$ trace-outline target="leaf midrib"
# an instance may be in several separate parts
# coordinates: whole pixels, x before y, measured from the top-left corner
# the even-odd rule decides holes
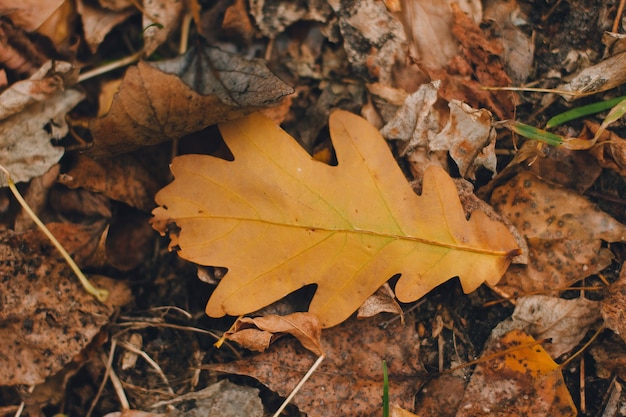
[[[206,219],[238,221],[240,222],[261,223],[273,226],[309,230],[316,232],[318,231],[330,233],[342,233],[364,235],[379,237],[385,239],[390,239],[401,240],[461,251],[498,256],[511,257],[516,254],[505,251],[484,249],[460,244],[452,244],[413,236],[401,235],[357,228],[349,229],[333,229],[325,227],[312,226],[308,225],[299,225],[277,222],[255,218],[256,219],[228,216],[208,216],[196,216],[178,217],[177,220],[208,220]]]

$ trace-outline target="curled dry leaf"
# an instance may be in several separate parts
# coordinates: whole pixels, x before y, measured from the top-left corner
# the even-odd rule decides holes
[[[519,349],[519,345],[532,343],[536,340],[517,329],[496,340],[490,340],[483,354],[484,357],[511,349],[508,353],[488,359],[477,365],[456,415],[458,417],[495,416],[508,417],[526,416],[547,417],[557,416],[564,417],[577,415],[576,408],[568,391],[559,367],[539,344]]]
[[[64,153],[64,149],[51,145],[51,140],[61,138],[67,134],[68,128],[64,116],[84,97],[83,93],[73,89],[69,89],[53,95],[47,100],[35,103],[13,116],[0,122],[0,158],[4,167],[7,168],[15,182],[25,182],[37,176],[43,175],[53,165],[58,162]],[[0,187],[8,184],[3,174],[0,178]]]
[[[0,312],[0,337],[3,342],[0,346],[0,356],[11,360],[4,361],[0,371],[0,385],[36,385],[63,368],[68,363],[83,349],[108,321],[115,308],[128,302],[130,298],[130,292],[126,285],[118,281],[101,279],[96,282],[97,286],[105,287],[111,292],[106,304],[99,302],[85,291],[74,274],[41,233],[36,231],[18,235],[4,235],[0,242],[1,274],[5,279],[0,280],[0,291],[3,300]]]
[[[558,290],[566,287],[585,277],[598,272],[610,264],[612,256],[609,250],[601,247],[602,241],[613,242],[626,241],[626,227],[605,213],[574,191],[545,183],[529,172],[522,172],[507,183],[495,189],[490,202],[498,212],[506,216],[527,239],[529,246],[529,265],[514,265],[509,268],[499,286],[512,291]]]
[[[319,356],[323,354],[321,343],[321,326],[318,318],[314,315],[310,313],[294,313],[286,316],[268,315],[262,317],[252,318],[244,317],[237,320],[225,335],[226,339],[233,341],[249,349],[261,352],[265,351],[274,340],[281,334],[290,334],[297,338],[304,347]]]
[[[96,53],[99,46],[113,28],[124,21],[133,14],[136,13],[136,10],[130,9],[116,11],[95,6],[85,1],[78,1],[76,4],[77,11],[81,18],[85,40],[92,53]]]
[[[367,298],[359,308],[357,315],[358,318],[363,318],[372,317],[378,314],[385,312],[399,315],[402,322],[404,322],[404,318],[402,309],[396,300],[395,295],[388,283],[386,283],[378,289],[374,294]]]
[[[35,0],[8,0],[1,3],[0,8],[0,13],[4,16],[8,16],[15,25],[20,27],[29,32],[35,31],[38,28],[64,3],[64,0],[53,0],[42,2]]]
[[[575,94],[562,94],[562,97],[567,100],[571,100],[609,90],[626,82],[626,74],[623,70],[626,60],[626,52],[621,52],[606,59],[577,73],[567,84],[560,85],[557,89],[563,91],[571,92]]]
[[[203,265],[228,267],[228,272],[211,296],[206,311],[209,316],[240,315],[255,311],[308,284],[319,284],[308,310],[319,317],[323,327],[331,327],[346,319],[372,294],[393,275],[402,274],[394,289],[401,302],[410,302],[420,298],[433,288],[458,275],[465,292],[473,291],[483,282],[496,283],[519,251],[513,237],[504,225],[491,219],[483,211],[475,211],[467,221],[453,181],[441,168],[432,166],[425,173],[421,197],[415,194],[377,130],[363,119],[346,111],[334,111],[328,123],[339,166],[330,166],[315,160],[273,122],[259,114],[221,125],[222,136],[234,156],[234,162],[201,155],[186,155],[176,158],[171,167],[176,180],[156,194],[158,208],[154,210],[153,228],[165,233],[172,222],[180,229],[173,230],[171,248],[178,248],[181,257]]]
[[[288,0],[251,0],[249,13],[254,18],[256,25],[264,36],[271,38],[275,38],[289,26],[301,20],[323,22],[327,22],[333,13],[327,1],[321,0],[316,0],[304,2]]]
[[[184,55],[175,59],[149,64],[141,61],[137,66],[129,68],[113,100],[110,111],[106,116],[92,120],[90,126],[94,141],[92,156],[99,157],[123,153],[175,139],[200,130],[208,126],[236,118],[264,107],[277,104],[280,98],[290,93],[294,90],[272,74],[260,59],[247,60],[238,55],[231,54],[218,49],[193,47]]]
[[[625,139],[610,131],[604,131],[600,136],[596,145],[588,151],[598,160],[600,166],[614,170],[623,177],[626,177],[626,139]],[[595,135],[600,128],[600,125],[586,120],[584,125]]]
[[[27,80],[19,81],[11,85],[12,86],[0,94],[0,120],[3,120],[22,111],[32,104],[51,99],[58,93],[60,93],[77,82],[79,70],[67,62],[57,61],[49,61],[40,68]]]
[[[427,377],[421,365],[419,346],[420,339],[417,333],[415,320],[408,318],[405,326],[396,321],[382,330],[373,320],[358,320],[353,318],[338,326],[324,331],[322,347],[326,357],[304,386],[293,399],[293,403],[310,417],[331,417],[356,415],[366,417],[380,416],[382,406],[381,395],[383,391],[382,370],[382,361],[386,360],[388,368],[390,402],[406,409],[412,409],[415,395]],[[316,360],[315,356],[298,344],[285,339],[277,342],[265,352],[252,357],[230,363],[204,365],[205,369],[250,376],[258,380],[280,395],[287,396]]]
[[[592,325],[600,321],[600,302],[583,298],[571,299],[564,299],[540,295],[535,295],[519,298],[512,316],[512,327],[521,330],[537,339],[551,339],[551,344],[545,345],[545,349],[554,359],[570,351],[580,343]]]

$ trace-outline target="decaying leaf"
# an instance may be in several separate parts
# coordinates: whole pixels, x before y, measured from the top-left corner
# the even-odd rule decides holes
[[[0,346],[0,357],[7,358],[0,369],[0,385],[35,385],[57,372],[85,347],[107,322],[115,307],[128,302],[130,294],[126,285],[118,281],[109,280],[96,282],[98,286],[106,286],[111,292],[106,304],[99,303],[81,287],[76,277],[63,260],[57,257],[56,251],[38,231],[17,235],[4,235],[0,243],[0,256],[3,260],[0,284],[0,292],[2,296],[2,308],[0,312],[0,337],[3,342]]]
[[[157,48],[167,40],[169,35],[179,27],[185,6],[185,2],[181,1],[159,0],[143,0],[143,9],[142,27],[146,29],[143,32],[145,56],[151,55]]]
[[[73,89],[67,89],[52,96],[46,100],[32,104],[17,114],[0,122],[0,159],[4,167],[8,169],[15,182],[24,182],[43,174],[63,156],[64,148],[52,146],[51,139],[59,139],[66,135],[68,130],[64,117],[84,97],[83,93]],[[7,186],[6,179],[3,174],[0,178],[0,186]]]
[[[344,320],[394,274],[402,274],[394,290],[401,302],[412,302],[452,277],[459,276],[465,292],[473,291],[483,282],[496,283],[518,251],[515,240],[504,225],[488,218],[482,210],[474,212],[469,221],[465,218],[454,183],[442,169],[432,166],[425,173],[422,196],[417,196],[406,180],[378,131],[363,119],[345,111],[336,111],[331,116],[329,124],[339,166],[330,166],[314,160],[290,137],[270,120],[257,113],[220,126],[222,134],[235,159],[228,161],[209,156],[187,155],[176,158],[171,167],[176,180],[157,194],[156,199],[160,207],[154,210],[153,227],[165,234],[169,224],[176,223],[180,231],[171,233],[171,248],[180,248],[179,256],[199,264],[229,267],[228,272],[210,298],[206,312],[213,317],[247,314],[271,303],[308,284],[319,284],[308,311],[319,317],[323,327],[330,327]]]
[[[143,147],[153,145],[199,131],[208,126],[236,118],[264,107],[277,104],[279,99],[294,91],[270,72],[261,60],[250,60],[213,48],[194,48],[181,57],[156,63],[141,62],[136,66],[128,69],[107,115],[93,120],[90,125],[94,141],[92,156],[104,156],[123,153]]]
[[[112,29],[137,11],[131,8],[119,11],[115,11],[93,5],[88,2],[78,1],[76,4],[77,11],[81,18],[85,39],[92,53],[96,52],[99,46]]]
[[[501,338],[490,341],[483,354],[485,356],[510,349],[516,349],[505,354],[479,364],[473,374],[457,413],[456,417],[497,416],[503,417],[534,416],[541,417],[562,416],[577,416],[576,408],[568,391],[559,367],[539,344],[522,348],[515,348],[521,344],[532,343],[535,339],[515,329]]]
[[[553,358],[557,358],[563,354],[572,350],[584,337],[592,325],[600,320],[600,302],[583,298],[571,299],[565,299],[541,295],[533,295],[531,296],[518,298],[515,310],[512,316],[512,323],[505,328],[512,330],[513,328],[521,330],[537,339],[548,339],[552,342],[545,345],[545,349]],[[503,326],[506,322],[501,322],[498,327]]]
[[[225,335],[226,339],[233,341],[249,349],[262,352],[266,350],[274,339],[281,334],[290,334],[297,338],[304,347],[319,356],[323,354],[321,346],[321,327],[319,321],[316,316],[310,313],[294,313],[286,316],[268,315],[262,317],[252,318],[244,317],[237,320]]]
[[[574,191],[545,183],[529,172],[522,172],[507,183],[495,189],[490,202],[498,212],[506,216],[527,239],[529,246],[529,265],[514,265],[510,267],[499,285],[512,291],[556,290],[564,288],[587,276],[598,272],[610,264],[612,256],[609,250],[601,247],[602,240],[609,242],[626,241],[626,227],[605,213]]]
[[[326,355],[325,359],[294,398],[292,402],[310,417],[327,417],[346,416],[379,417],[382,407],[381,395],[383,391],[382,360],[386,360],[388,368],[390,402],[406,409],[412,409],[415,394],[426,379],[425,373],[421,366],[419,343],[415,320],[407,318],[406,326],[396,322],[382,329],[372,320],[359,320],[352,318],[338,326],[324,331],[322,347]],[[265,352],[243,360],[221,364],[216,363],[202,366],[209,370],[252,376],[280,395],[287,396],[316,360],[316,356],[295,342],[284,339],[278,341]]]
[[[392,313],[399,316],[403,323],[404,319],[402,309],[396,300],[395,295],[388,283],[386,283],[378,289],[374,294],[367,298],[359,308],[357,314],[357,318],[363,318],[372,317],[383,312]]]

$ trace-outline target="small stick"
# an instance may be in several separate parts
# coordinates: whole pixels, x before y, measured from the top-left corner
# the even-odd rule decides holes
[[[94,287],[68,253],[54,236],[33,211],[17,189],[8,170],[4,166],[0,165],[0,169],[6,176],[8,186],[16,199],[24,210],[40,229],[49,239],[61,254],[78,278],[82,285],[88,293],[96,297],[99,301],[104,302],[107,300],[109,294],[109,290]]]
[[[326,356],[322,353],[308,371],[292,391],[279,408],[274,414],[273,417],[278,417],[305,383],[321,363]]]

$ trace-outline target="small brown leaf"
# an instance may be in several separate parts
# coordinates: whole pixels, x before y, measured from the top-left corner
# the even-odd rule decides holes
[[[626,342],[626,263],[623,263],[619,279],[609,287],[608,295],[602,302],[601,313],[607,327],[611,329]]]
[[[249,349],[261,352],[265,351],[273,341],[281,334],[290,334],[297,338],[304,347],[319,356],[323,354],[320,338],[321,338],[321,326],[317,317],[310,313],[302,313],[298,312],[286,316],[268,315],[262,317],[252,318],[245,317],[237,319],[229,331],[225,333],[225,337],[229,340],[234,341],[243,346]]]

